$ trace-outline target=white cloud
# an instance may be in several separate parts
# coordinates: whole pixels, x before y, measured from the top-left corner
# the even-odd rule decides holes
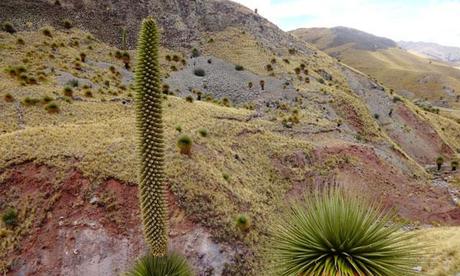
[[[460,0],[345,0],[245,0],[234,0],[252,9],[258,8],[260,14],[273,22],[285,30],[302,27],[322,27],[345,26],[362,30],[373,34],[390,38],[394,40],[405,40],[435,42],[441,44],[460,47],[460,31],[459,27],[460,9]]]

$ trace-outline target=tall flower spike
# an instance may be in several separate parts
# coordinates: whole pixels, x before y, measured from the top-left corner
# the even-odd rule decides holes
[[[138,145],[137,149],[140,161],[139,176],[140,204],[144,229],[144,235],[150,247],[151,254],[155,256],[164,256],[167,252],[167,208],[165,198],[166,191],[164,181],[164,155],[163,136],[162,113],[162,94],[160,86],[160,71],[158,57],[159,34],[153,18],[149,17],[143,21],[139,35],[136,71],[135,75],[136,87],[136,118],[138,134]]]

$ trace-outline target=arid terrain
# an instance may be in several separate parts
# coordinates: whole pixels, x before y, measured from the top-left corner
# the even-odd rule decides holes
[[[233,2],[224,0],[124,1],[95,1],[71,0],[49,1],[1,0],[0,5],[0,23],[10,21],[16,32],[0,32],[0,213],[12,207],[18,211],[18,224],[9,228],[0,221],[0,272],[9,275],[118,275],[128,269],[136,257],[146,250],[139,216],[133,87],[138,25],[146,15],[153,15],[162,29],[160,56],[163,83],[166,168],[170,225],[170,247],[186,255],[198,275],[262,275],[265,260],[263,252],[273,219],[281,215],[289,202],[318,187],[340,186],[382,203],[386,209],[395,211],[404,231],[415,231],[421,234],[420,239],[431,244],[427,259],[419,262],[421,275],[455,275],[460,272],[460,173],[450,168],[460,151],[460,112],[456,100],[460,94],[460,71],[440,61],[432,61],[410,54],[382,38],[370,48],[356,47],[346,41],[332,46],[324,30],[314,39],[297,32],[287,33],[253,11]],[[177,148],[177,138],[184,133],[193,138],[192,155],[181,155]],[[252,219],[251,229],[243,233],[234,226],[237,214],[245,214]],[[440,171],[436,170],[436,159],[442,155],[444,162]],[[205,73],[197,76],[196,69],[202,69]]]

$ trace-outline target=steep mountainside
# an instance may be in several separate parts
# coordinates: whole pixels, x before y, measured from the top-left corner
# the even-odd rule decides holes
[[[443,61],[455,64],[460,66],[460,48],[456,47],[445,46],[434,43],[422,42],[401,41],[397,44],[402,48],[435,60]]]
[[[339,27],[330,29],[300,29],[290,32],[295,36],[307,42],[312,43],[320,49],[357,69],[382,82],[389,87],[412,99],[417,98],[430,101],[434,105],[447,107],[452,106],[457,107],[460,88],[460,71],[447,62],[430,60],[411,53],[398,47],[395,42],[352,29]]]
[[[267,270],[264,248],[273,222],[285,212],[287,203],[314,189],[338,185],[383,203],[386,208],[395,210],[406,231],[420,231],[424,240],[443,240],[430,253],[427,264],[420,263],[425,274],[449,274],[458,272],[460,210],[459,199],[460,174],[449,167],[460,148],[460,126],[453,116],[449,118],[422,109],[357,70],[338,62],[332,57],[287,33],[248,9],[229,1],[110,1],[103,5],[98,1],[21,1],[3,0],[0,4],[0,16],[8,19],[19,32],[12,34],[0,31],[0,193],[0,212],[12,207],[18,210],[18,223],[13,229],[0,223],[0,271],[10,275],[120,275],[145,250],[137,203],[134,105],[132,86],[135,50],[121,51],[121,27],[127,25],[130,45],[134,45],[137,25],[145,14],[154,14],[163,28],[163,41],[160,56],[163,77],[166,172],[168,189],[171,247],[186,255],[198,275],[259,275]],[[178,153],[176,141],[184,133],[193,139],[192,155],[188,156]],[[235,217],[245,213],[252,221],[249,231],[241,232],[235,225]],[[446,159],[442,171],[435,171],[433,163],[440,154]],[[64,19],[72,20],[73,28],[63,28]]]

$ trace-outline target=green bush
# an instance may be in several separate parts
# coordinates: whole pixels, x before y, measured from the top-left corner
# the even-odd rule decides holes
[[[44,103],[48,103],[54,100],[52,97],[48,96],[44,96],[42,99],[43,104]]]
[[[15,100],[13,96],[9,93],[8,93],[4,96],[4,100],[7,102],[13,102]]]
[[[2,30],[11,34],[17,33],[16,32],[16,30],[12,24],[13,23],[7,22],[5,22],[2,26]]]
[[[201,68],[197,68],[195,69],[194,70],[194,75],[198,76],[199,77],[204,77],[206,74],[205,70]]]
[[[17,225],[18,219],[18,214],[16,209],[12,208],[7,208],[2,215],[2,219],[3,223],[7,226],[11,226],[13,227]]]
[[[69,80],[66,84],[66,86],[71,87],[78,87],[79,85],[79,81],[76,79],[71,79],[73,80]]]
[[[63,90],[64,94],[64,96],[68,97],[72,97],[73,95],[73,89],[69,86],[65,86]]]
[[[415,262],[420,255],[421,248],[414,240],[415,234],[402,232],[400,226],[392,223],[395,216],[383,213],[379,205],[369,204],[357,195],[347,195],[337,190],[317,194],[306,199],[304,203],[298,203],[291,207],[288,215],[282,216],[278,224],[274,227],[270,249],[275,265],[276,275],[345,275],[349,276],[360,275],[412,275]]]
[[[58,105],[56,103],[52,102],[50,103],[48,103],[45,108],[48,112],[49,113],[59,113],[60,110]]]
[[[197,48],[193,48],[192,51],[192,57],[195,58],[200,56],[201,55],[199,50]]]
[[[182,127],[179,125],[175,127],[175,130],[180,133],[182,132]]]
[[[63,23],[64,28],[66,29],[70,29],[72,28],[72,24],[71,21],[67,20],[64,20]]]
[[[241,214],[237,216],[236,221],[236,226],[240,231],[244,232],[248,230],[250,229],[251,223],[250,218],[243,214]]]
[[[29,106],[35,105],[40,102],[40,100],[35,98],[27,97],[25,99],[24,97],[23,103],[24,105]]]
[[[444,162],[444,158],[441,156],[439,156],[436,160],[437,169],[438,171],[441,170],[442,166]]]
[[[206,137],[208,136],[208,130],[204,128],[200,128],[198,131],[198,133],[201,135],[199,136]]]
[[[190,95],[185,98],[187,102],[193,103],[194,100],[192,96]]]
[[[190,155],[193,143],[192,139],[188,136],[186,135],[182,135],[178,140],[177,145],[179,148],[181,154]]]
[[[126,274],[129,276],[163,276],[167,275],[176,276],[191,276],[193,275],[192,271],[188,265],[186,260],[181,256],[172,252],[167,255],[162,257],[157,257],[150,254],[147,255],[138,260],[131,271]]]
[[[52,34],[50,29],[46,28],[45,27],[42,31],[42,34],[49,37],[52,37]]]
[[[236,71],[243,71],[244,69],[245,68],[241,65],[236,65],[235,68]]]
[[[457,160],[455,160],[451,162],[451,167],[452,171],[456,171],[458,167],[459,163]]]

